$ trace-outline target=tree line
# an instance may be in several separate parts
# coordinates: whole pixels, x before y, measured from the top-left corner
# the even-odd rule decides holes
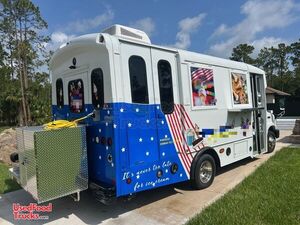
[[[46,43],[49,41],[49,37],[42,34],[47,28],[47,23],[42,17],[39,8],[33,4],[30,0],[0,0],[0,38],[1,42],[0,49],[0,87],[1,91],[0,96],[0,123],[5,124],[14,125],[18,124],[23,125],[28,125],[42,123],[50,118],[50,111],[51,99],[50,94],[51,86],[49,78],[49,73],[45,72],[39,69],[47,64],[49,57],[45,47]]]
[[[255,49],[252,45],[246,44],[241,44],[235,47],[232,52],[230,59],[237,61],[248,63],[258,67],[264,70],[266,74],[267,82],[268,86],[272,87],[279,90],[283,91],[295,96],[300,96],[300,39],[297,41],[288,45],[284,43],[281,43],[276,46],[274,46],[267,48],[265,47],[259,51],[257,57],[253,57],[253,53]]]
[[[0,91],[0,125],[24,125],[41,124],[51,120],[51,83],[48,71],[48,65],[51,53],[46,49],[46,45],[50,40],[49,36],[44,34],[48,27],[47,23],[43,18],[38,7],[29,0],[0,0]],[[257,57],[253,57],[254,47],[247,44],[240,44],[233,49],[230,59],[247,63],[260,67],[266,72],[268,85],[291,94],[300,96],[300,41],[287,45],[282,43],[275,47],[265,48],[261,49]]]

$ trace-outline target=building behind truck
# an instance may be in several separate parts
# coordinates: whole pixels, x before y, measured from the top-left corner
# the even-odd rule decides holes
[[[64,151],[64,160],[76,149],[74,143],[82,149],[82,153],[70,166],[64,165],[62,171],[70,169],[76,171],[63,176],[69,177],[72,190],[66,190],[58,183],[51,189],[59,191],[56,197],[78,192],[89,187],[100,201],[106,201],[116,197],[129,195],[134,193],[175,183],[190,180],[194,188],[201,189],[210,186],[214,179],[217,169],[248,157],[254,157],[265,152],[274,150],[276,138],[280,135],[274,124],[267,122],[266,105],[266,81],[264,71],[251,65],[187,51],[153,45],[145,32],[119,25],[115,25],[100,33],[85,35],[74,39],[60,47],[53,56],[50,65],[52,80],[52,103],[53,119],[73,120],[92,113],[93,117],[85,119],[80,125],[81,133],[75,139],[70,135],[63,136],[58,134],[62,130],[42,131],[44,135],[53,133],[52,138],[45,139],[43,149],[33,144],[34,154],[46,154],[55,138],[60,139],[55,142],[58,149],[56,158],[61,156],[60,150]],[[31,162],[19,156],[19,164],[23,169],[19,176],[23,177]],[[38,164],[45,164],[44,159],[35,162],[36,174],[42,178]],[[56,159],[52,156],[52,163],[48,163],[48,170],[55,171]],[[39,179],[35,179],[35,190],[39,188]],[[27,145],[24,137],[25,129],[20,137]],[[73,188],[78,186],[76,182],[81,184],[80,188]],[[88,168],[87,179],[85,174],[86,168]],[[78,128],[66,128],[70,130]],[[59,145],[64,146],[61,150]]]

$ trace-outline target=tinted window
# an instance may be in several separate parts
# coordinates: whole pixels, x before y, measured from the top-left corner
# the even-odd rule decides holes
[[[95,108],[99,109],[103,107],[104,103],[104,90],[103,77],[103,73],[102,69],[98,68],[92,71],[91,78],[92,96],[92,103]]]
[[[58,108],[62,108],[64,106],[64,102],[63,87],[63,82],[61,78],[59,79],[57,79],[56,82],[56,94],[57,106]]]
[[[148,94],[147,78],[146,69],[146,65],[144,59],[138,56],[131,56],[129,59],[129,68],[130,80],[131,88],[132,102],[135,103],[142,103],[147,104],[149,103]]]
[[[171,67],[169,62],[164,60],[160,60],[158,63],[158,73],[159,83],[160,97],[161,107],[162,111],[166,114],[169,114],[173,112],[174,106],[173,92],[172,81],[172,76]]]
[[[73,80],[68,83],[69,104],[70,109],[72,112],[79,113],[83,111],[84,107],[84,88],[83,81],[80,79],[76,79],[78,80]]]

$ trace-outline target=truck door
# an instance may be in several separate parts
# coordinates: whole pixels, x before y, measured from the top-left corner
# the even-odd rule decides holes
[[[254,146],[253,151],[254,155],[266,152],[266,113],[265,92],[263,76],[258,74],[250,74],[251,80],[252,97],[254,110],[253,112],[254,122]]]
[[[124,122],[127,136],[127,142],[128,150],[123,151],[128,155],[128,161],[127,163],[130,168],[142,166],[155,162],[159,159],[158,143],[155,111],[153,86],[151,54],[149,47],[127,43],[121,43],[121,62],[123,73],[124,98],[126,102],[122,108],[123,122]]]
[[[176,141],[176,145],[183,145],[182,134],[182,120],[180,104],[178,82],[178,74],[176,53],[172,52],[164,51],[157,49],[152,48],[151,51],[153,72],[154,92],[154,100],[156,107],[157,135],[158,135],[159,143],[160,159],[164,159],[166,157],[170,158],[177,154],[173,147],[173,141]],[[172,140],[172,134],[174,139],[180,138],[178,140]],[[174,130],[173,134],[170,133],[170,130]],[[169,128],[167,123],[172,124]],[[175,131],[177,135],[173,135]]]

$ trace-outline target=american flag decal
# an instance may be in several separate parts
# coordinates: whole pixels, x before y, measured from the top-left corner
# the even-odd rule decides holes
[[[197,151],[198,151],[202,148],[200,146],[196,146],[198,147],[192,149],[188,146],[185,134],[188,129],[192,129],[195,130],[194,124],[192,122],[183,105],[178,104],[176,105],[175,103],[173,113],[171,114],[166,115],[166,117],[171,133],[174,143],[175,147],[177,151],[181,162],[183,166],[188,177],[190,176],[190,169],[193,158],[193,156],[192,152]]]
[[[201,82],[205,82],[203,83],[213,80],[213,70],[211,69],[201,68],[191,67],[191,71],[192,81],[194,81],[198,79],[202,80],[201,81]]]

